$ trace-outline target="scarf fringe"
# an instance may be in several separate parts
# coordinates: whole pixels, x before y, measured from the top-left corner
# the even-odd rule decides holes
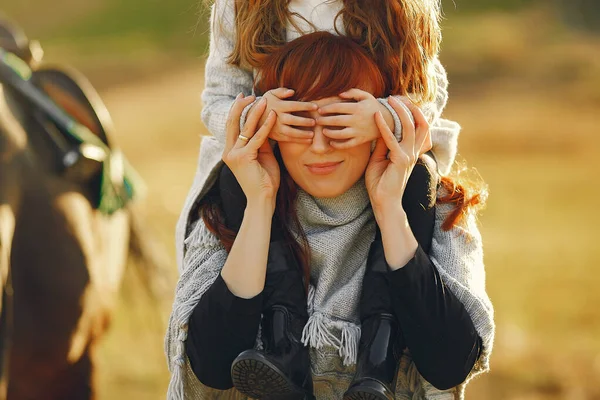
[[[352,324],[347,324],[342,328],[341,337],[341,345],[339,355],[344,358],[343,363],[345,365],[351,365],[357,363],[358,353],[358,345],[361,334],[361,329],[359,326]]]
[[[339,355],[343,358],[343,364],[346,366],[351,365],[356,363],[358,352],[358,345],[361,333],[361,329],[358,325],[344,321],[335,321],[320,312],[315,312],[310,316],[308,321],[303,330],[301,341],[304,345],[319,349],[325,346],[330,346],[338,350]],[[333,331],[334,329],[342,332],[339,338]]]
[[[309,285],[307,299],[307,311],[309,315],[312,315],[314,311],[314,302],[316,289],[314,285]]]
[[[167,392],[167,400],[185,400],[184,370],[186,365],[185,360],[185,341],[187,338],[187,324],[178,325],[178,331],[176,339],[177,343],[176,344],[177,347],[176,354],[173,360],[171,381],[170,381]]]
[[[167,400],[185,400],[185,377],[187,365],[186,365],[185,342],[188,335],[188,322],[193,312],[201,297],[208,289],[212,284],[220,271],[216,269],[213,271],[207,271],[205,278],[193,292],[193,294],[183,299],[176,299],[171,318],[174,329],[171,336],[174,339],[172,344],[168,344],[166,348],[167,355],[171,353],[169,347],[174,346],[175,350],[169,366],[172,374],[167,393]],[[201,248],[204,250],[188,253],[185,263],[193,265],[199,260],[205,257],[206,252],[219,246],[219,241],[205,226],[200,219],[185,240],[184,245],[188,246],[192,245],[197,248]]]

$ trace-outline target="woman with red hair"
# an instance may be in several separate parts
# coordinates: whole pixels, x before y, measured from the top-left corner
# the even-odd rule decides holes
[[[207,162],[202,190],[194,207],[198,219],[189,221],[186,247],[166,342],[172,376],[168,398],[178,399],[228,396],[233,385],[247,397],[271,399],[334,399],[454,398],[462,396],[465,381],[486,368],[493,329],[491,305],[486,295],[480,238],[472,216],[461,204],[469,204],[446,177],[442,179],[435,204],[437,183],[435,163],[424,155],[431,147],[428,123],[420,110],[408,101],[404,104],[390,97],[390,103],[402,121],[403,136],[399,142],[378,112],[374,118],[382,138],[345,149],[337,149],[317,125],[311,143],[271,142],[267,140],[277,118],[270,111],[259,125],[267,104],[262,100],[252,108],[242,131],[239,124],[243,109],[255,99],[239,95],[229,114],[225,150],[220,154],[213,138],[203,138],[201,159]],[[389,88],[375,61],[351,39],[317,32],[292,41],[267,58],[254,87],[259,94],[277,87],[292,87],[297,100],[313,102],[321,108],[343,101],[336,94],[355,87],[374,97],[389,95]],[[220,155],[234,175],[243,194],[222,195]],[[245,197],[241,212],[226,199]]]

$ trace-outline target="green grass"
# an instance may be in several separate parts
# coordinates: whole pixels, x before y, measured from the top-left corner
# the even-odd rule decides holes
[[[497,336],[492,361],[492,373],[476,382],[469,390],[474,399],[530,398],[535,399],[594,399],[600,395],[597,385],[600,355],[600,313],[596,306],[600,301],[600,273],[595,269],[600,261],[597,230],[600,218],[593,210],[600,191],[596,184],[600,162],[595,153],[600,141],[595,132],[597,106],[593,102],[575,107],[570,106],[574,99],[566,96],[550,96],[547,92],[523,90],[522,82],[514,78],[512,86],[499,81],[476,93],[460,94],[452,98],[447,115],[462,123],[461,153],[481,174],[490,187],[489,203],[481,218],[485,250],[488,291],[496,309]]]
[[[461,156],[477,169],[490,188],[489,203],[481,218],[487,277],[487,288],[495,308],[497,331],[490,373],[476,380],[467,390],[468,400],[519,400],[595,399],[600,397],[597,380],[600,369],[600,296],[599,249],[597,243],[600,214],[593,212],[600,191],[596,183],[600,160],[596,154],[600,141],[597,131],[597,106],[592,102],[572,108],[573,98],[524,89],[526,82],[516,76],[509,86],[504,80],[489,82],[475,91],[453,91],[446,116],[461,122],[463,129],[460,141]],[[198,107],[193,101],[202,78],[191,68],[191,75],[183,74],[181,80],[167,79],[122,91],[107,91],[107,97],[118,112],[119,124],[129,129],[119,137],[125,151],[147,179],[150,190],[148,205],[155,226],[165,234],[164,242],[171,246],[173,226],[195,167],[198,128],[196,118]],[[147,316],[149,306],[138,304],[128,284],[123,294],[125,300],[118,310],[113,328],[103,345],[102,399],[163,399],[168,381],[162,350],[164,328],[156,325],[156,318]],[[176,97],[177,105],[158,117],[151,111],[168,105]],[[127,112],[119,106],[131,103],[138,104],[134,112]],[[165,93],[158,104],[152,99],[152,93]],[[152,118],[141,119],[146,113]],[[161,308],[162,316],[169,311]],[[141,133],[135,134],[136,125]]]

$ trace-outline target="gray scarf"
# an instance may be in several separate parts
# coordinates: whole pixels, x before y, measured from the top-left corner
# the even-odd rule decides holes
[[[374,238],[376,225],[363,178],[346,192],[336,198],[324,199],[315,198],[300,189],[297,201],[297,209],[300,223],[308,239],[310,250],[311,284],[309,290],[308,302],[309,320],[304,329],[302,339],[305,344],[318,349],[328,345],[337,349],[345,365],[353,364],[356,360],[360,335],[358,308],[364,274],[370,245]]]

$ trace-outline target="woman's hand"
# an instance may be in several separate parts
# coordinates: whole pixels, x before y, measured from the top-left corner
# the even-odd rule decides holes
[[[254,96],[244,98],[241,93],[236,99],[229,113],[226,128],[226,143],[222,158],[234,174],[245,194],[249,205],[253,203],[268,201],[272,204],[274,211],[276,195],[280,182],[280,172],[278,163],[267,139],[276,121],[275,111],[268,112],[264,123],[259,126],[259,121],[266,110],[266,100],[262,99],[255,105],[249,113],[244,127],[240,135],[239,123],[242,112],[247,105],[254,101]]]
[[[316,124],[314,119],[293,115],[293,113],[302,112],[313,111],[317,109],[317,105],[309,102],[302,102],[285,100],[294,95],[294,90],[285,88],[277,88],[266,92],[262,97],[266,100],[266,110],[260,120],[261,126],[266,122],[266,118],[271,110],[275,113],[277,117],[275,124],[269,135],[271,139],[278,141],[305,143],[310,144],[314,135],[313,128]],[[251,109],[255,108],[256,104]]]
[[[398,207],[402,207],[401,203],[408,179],[419,156],[431,149],[432,144],[428,124],[424,115],[418,107],[408,100],[404,102],[414,117],[414,124],[408,113],[396,98],[390,96],[389,103],[398,114],[403,127],[403,136],[402,141],[398,142],[386,123],[381,113],[376,113],[375,122],[381,135],[371,156],[365,175],[367,189],[376,218],[388,210],[399,211]]]
[[[352,89],[339,95],[341,99],[354,101],[340,102],[331,104],[321,107],[318,111],[322,116],[317,119],[317,124],[323,126],[328,127],[323,130],[323,134],[333,140],[330,142],[331,146],[337,149],[347,149],[368,142],[375,140],[381,137],[380,131],[373,117],[378,112],[382,113],[388,126],[393,129],[394,125],[394,121],[392,116],[388,109],[379,102],[374,96],[369,93],[359,89]]]

